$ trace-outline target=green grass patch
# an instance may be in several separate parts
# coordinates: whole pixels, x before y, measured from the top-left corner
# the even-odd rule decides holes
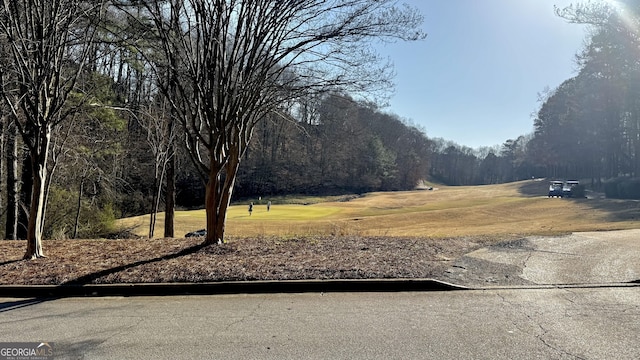
[[[250,221],[252,220],[273,221],[309,221],[321,219],[336,215],[343,211],[340,207],[321,204],[312,205],[280,204],[272,204],[270,211],[267,211],[266,205],[254,204],[253,211],[251,216],[248,211],[248,205],[234,205],[230,207],[228,214],[228,220]]]
[[[267,202],[271,201],[273,205],[310,205],[331,202],[345,202],[359,197],[359,195],[351,194],[345,195],[317,196],[296,195],[276,196],[269,196],[253,199],[245,199],[241,201],[234,202],[231,206],[240,206],[244,204],[248,205],[251,201],[256,205],[262,205],[266,206]]]

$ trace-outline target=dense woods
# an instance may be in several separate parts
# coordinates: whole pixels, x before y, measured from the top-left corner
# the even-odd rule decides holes
[[[413,189],[421,181],[427,178],[431,141],[417,128],[400,120],[396,116],[387,114],[343,96],[333,94],[319,99],[298,110],[300,121],[292,122],[275,117],[261,125],[257,130],[255,142],[247,153],[238,178],[238,195],[246,197],[263,195],[301,193],[322,194],[341,192],[362,192],[384,190],[400,190]]]
[[[535,131],[492,147],[473,149],[441,139],[427,137],[427,130],[384,110],[382,98],[369,95],[388,90],[390,72],[365,45],[369,38],[412,40],[425,36],[415,31],[422,18],[412,16],[411,8],[393,7],[393,2],[353,1],[343,8],[341,2],[301,1],[298,8],[277,8],[269,2],[202,1],[88,2],[77,0],[25,0],[5,3],[0,7],[0,77],[3,102],[0,107],[0,236],[9,239],[34,237],[65,238],[109,236],[115,218],[182,208],[203,207],[207,201],[221,212],[230,201],[280,194],[329,194],[412,189],[425,180],[451,185],[489,184],[541,177],[585,179],[595,187],[619,177],[638,178],[640,171],[640,74],[639,1],[577,5],[556,12],[568,21],[592,24],[585,47],[577,56],[578,73],[557,87],[542,94],[533,122]],[[271,22],[268,28],[253,20],[252,15]],[[152,216],[148,235],[158,230]],[[224,217],[217,213],[211,220],[224,224]],[[168,223],[164,235],[175,236]],[[247,16],[247,23],[237,23],[240,15]],[[210,241],[221,241],[222,230]],[[327,16],[340,7],[340,16]]]

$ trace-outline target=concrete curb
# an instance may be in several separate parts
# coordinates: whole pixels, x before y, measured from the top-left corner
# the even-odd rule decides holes
[[[432,279],[337,279],[331,280],[243,281],[200,283],[151,283],[117,284],[56,285],[0,285],[0,297],[28,298],[37,297],[88,297],[111,296],[153,296],[186,295],[248,294],[279,293],[346,292],[389,292],[466,290],[470,288]]]

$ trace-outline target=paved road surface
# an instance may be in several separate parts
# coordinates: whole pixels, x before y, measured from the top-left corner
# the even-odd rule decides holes
[[[465,359],[640,359],[640,287],[617,288],[534,289],[457,291],[449,292],[290,294],[99,298],[71,298],[47,301],[16,299],[0,299],[0,341],[53,341],[59,359]]]
[[[626,283],[640,280],[640,229],[608,232],[583,232],[561,237],[533,237],[481,249],[468,254],[458,261],[443,279],[457,284],[478,287],[514,285],[595,284],[609,284]]]
[[[582,233],[560,238],[529,238],[477,251],[467,255],[450,269],[447,280],[485,290],[442,292],[357,293],[328,293],[200,296],[72,298],[52,300],[0,299],[0,341],[46,341],[55,343],[57,359],[476,359],[640,359],[640,275],[640,230],[605,233]],[[574,287],[552,286],[548,284],[578,284]]]

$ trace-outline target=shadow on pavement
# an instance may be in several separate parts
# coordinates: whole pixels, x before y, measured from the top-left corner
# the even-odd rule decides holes
[[[48,301],[55,299],[50,298],[36,298],[34,299],[29,299],[14,301],[4,302],[0,302],[0,313],[6,312],[35,305]]]

